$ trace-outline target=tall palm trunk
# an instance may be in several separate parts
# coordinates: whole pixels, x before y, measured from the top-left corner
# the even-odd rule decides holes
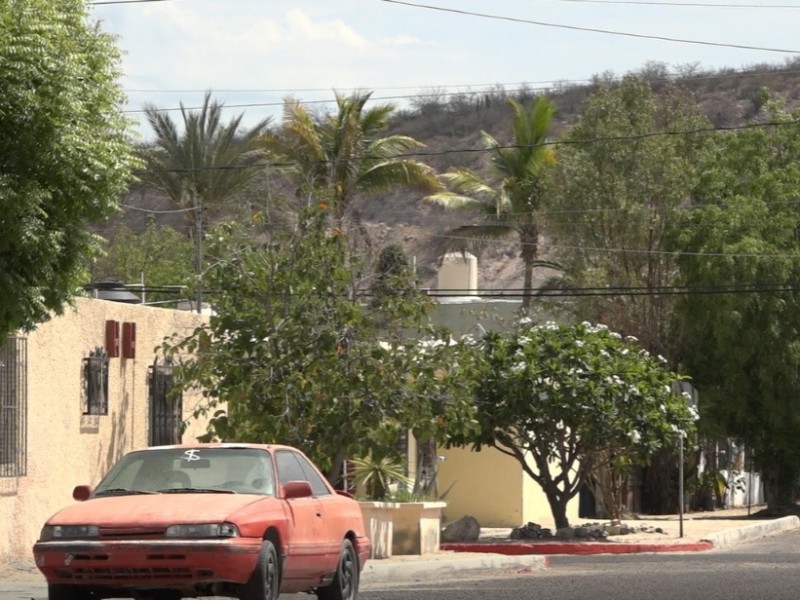
[[[519,234],[521,246],[522,246],[521,254],[524,268],[523,295],[520,309],[523,314],[528,315],[530,312],[533,290],[533,273],[538,255],[538,227],[536,223],[532,223],[522,227]]]

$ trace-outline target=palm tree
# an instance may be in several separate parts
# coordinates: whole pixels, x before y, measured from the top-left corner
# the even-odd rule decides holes
[[[259,172],[257,166],[264,154],[257,146],[257,142],[269,123],[268,118],[239,133],[243,114],[234,117],[226,124],[222,123],[223,103],[211,99],[211,91],[205,93],[203,104],[199,111],[189,110],[180,102],[183,130],[179,133],[177,125],[169,115],[152,104],[145,104],[144,113],[155,134],[154,144],[145,152],[147,169],[143,178],[144,182],[165,193],[175,205],[184,210],[189,228],[187,234],[195,238],[195,268],[198,276],[197,295],[197,310],[202,308],[202,238],[206,212],[211,208],[219,208],[223,202],[244,188]]]
[[[180,108],[184,129],[179,134],[178,127],[169,114],[151,104],[145,104],[144,113],[155,134],[155,140],[147,155],[147,169],[144,179],[146,183],[163,192],[180,208],[185,209],[188,223],[194,226],[202,222],[203,211],[220,206],[224,201],[243,189],[260,172],[256,167],[263,155],[256,144],[270,121],[265,119],[240,133],[243,114],[234,117],[226,124],[222,123],[223,103],[211,99],[211,92],[206,92],[202,106],[199,111],[188,110],[181,101]]]
[[[522,312],[528,313],[530,307],[534,269],[539,267],[560,268],[555,263],[538,259],[538,239],[540,231],[539,212],[544,196],[544,169],[555,160],[551,148],[545,145],[555,110],[551,100],[539,96],[527,110],[514,100],[510,100],[514,113],[513,123],[514,145],[504,146],[488,133],[482,132],[484,145],[491,153],[491,164],[498,183],[491,183],[469,169],[454,169],[440,176],[449,189],[429,196],[425,199],[448,208],[477,212],[484,218],[481,224],[459,226],[448,233],[448,249],[465,252],[472,247],[484,245],[491,240],[512,235],[518,236],[524,268]]]
[[[400,186],[412,187],[429,192],[439,188],[439,183],[434,171],[424,163],[401,156],[424,145],[411,137],[400,135],[381,136],[388,126],[394,107],[388,104],[365,108],[372,92],[356,92],[348,96],[336,92],[337,113],[316,117],[307,107],[293,99],[285,100],[282,128],[277,132],[268,132],[263,138],[264,146],[279,160],[285,161],[294,180],[298,196],[311,200],[329,202],[336,225],[341,225],[347,216],[351,201],[356,194],[373,192]]]

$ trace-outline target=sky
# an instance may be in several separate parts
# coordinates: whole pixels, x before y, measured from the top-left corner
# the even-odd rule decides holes
[[[115,35],[123,55],[121,84],[127,95],[126,112],[139,123],[136,131],[146,140],[151,133],[142,120],[141,108],[148,102],[164,110],[199,107],[206,89],[226,105],[225,119],[244,113],[243,123],[251,125],[266,117],[279,124],[283,99],[290,97],[330,111],[335,91],[369,90],[375,102],[388,102],[402,108],[428,94],[475,93],[500,84],[508,91],[523,87],[545,91],[564,84],[584,84],[593,76],[610,73],[619,76],[641,69],[651,61],[665,64],[671,71],[692,65],[702,70],[742,69],[765,64],[780,69],[800,55],[797,25],[800,20],[800,0],[720,0],[650,1],[616,0],[192,0],[91,0],[91,18],[100,22],[101,29]]]

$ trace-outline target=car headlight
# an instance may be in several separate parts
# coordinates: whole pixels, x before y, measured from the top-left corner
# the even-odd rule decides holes
[[[86,539],[99,537],[99,528],[95,525],[45,525],[42,530],[40,536],[40,541],[46,541],[68,539]]]
[[[166,533],[166,537],[183,538],[222,538],[237,537],[239,533],[235,525],[228,523],[211,523],[207,524],[184,524],[172,525],[167,528]]]

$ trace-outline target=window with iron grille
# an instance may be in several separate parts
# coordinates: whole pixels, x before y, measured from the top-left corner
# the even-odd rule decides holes
[[[27,339],[12,337],[0,349],[0,477],[16,477],[26,475],[27,467]]]
[[[84,403],[83,414],[88,415],[108,415],[108,388],[109,358],[104,349],[98,347],[91,351],[88,357],[84,359],[83,371],[84,379]]]
[[[149,369],[148,377],[149,399],[149,442],[151,446],[181,443],[183,427],[183,420],[182,393],[176,386],[173,360],[168,356],[161,365],[157,357]]]

